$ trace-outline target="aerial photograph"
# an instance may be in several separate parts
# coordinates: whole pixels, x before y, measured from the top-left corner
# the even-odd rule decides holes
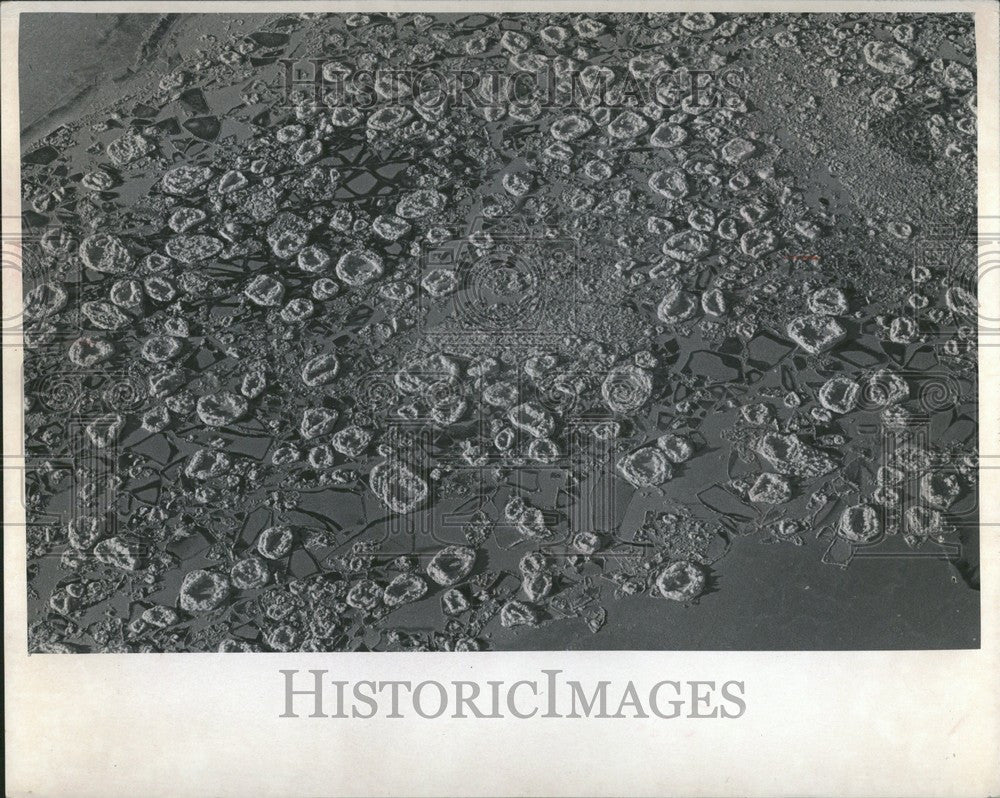
[[[972,13],[22,13],[19,32],[25,480],[29,653],[77,653],[979,649],[979,578],[976,38]]]

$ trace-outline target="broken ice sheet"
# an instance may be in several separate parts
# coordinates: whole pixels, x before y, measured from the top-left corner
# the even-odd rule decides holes
[[[79,103],[45,132],[34,121],[22,144],[25,250],[25,375],[31,651],[467,650],[571,646],[589,638],[626,649],[686,645],[687,638],[661,629],[692,614],[722,641],[747,628],[747,590],[798,596],[795,579],[825,580],[821,560],[847,565],[892,546],[948,552],[962,577],[975,573],[976,437],[975,246],[948,239],[949,260],[922,257],[940,228],[968,229],[975,219],[975,43],[971,16],[958,14],[327,14],[219,17],[219,33],[203,39],[193,16],[180,15],[119,97]],[[974,605],[941,578],[918,603],[901,588],[888,600],[935,607],[951,631],[976,627]],[[884,597],[880,580],[906,584],[917,560],[869,558],[880,570],[852,590]],[[795,568],[746,553],[793,548]],[[945,644],[933,624],[909,646]],[[440,79],[440,93],[418,79],[418,68]]]

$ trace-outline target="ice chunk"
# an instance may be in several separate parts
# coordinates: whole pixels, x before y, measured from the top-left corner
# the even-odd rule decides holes
[[[387,461],[375,465],[372,469],[369,480],[372,491],[384,504],[397,513],[405,514],[413,511],[425,502],[428,497],[429,490],[427,482],[408,465],[398,461]]]

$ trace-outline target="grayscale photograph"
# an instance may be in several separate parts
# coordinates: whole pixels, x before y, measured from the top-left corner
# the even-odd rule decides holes
[[[909,650],[980,648],[976,29],[973,13],[399,13],[86,13],[21,13],[18,26],[24,462],[29,653]]]

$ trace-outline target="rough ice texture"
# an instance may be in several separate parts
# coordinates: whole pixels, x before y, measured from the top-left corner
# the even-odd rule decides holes
[[[976,635],[976,375],[975,214],[975,43],[969,14],[621,14],[371,14],[249,15],[201,38],[216,17],[178,16],[129,83],[98,79],[97,93],[39,139],[42,92],[21,91],[32,133],[23,143],[26,433],[31,651],[468,650],[483,648],[841,647],[970,646]],[[537,96],[470,95],[467,76],[542,72]],[[388,70],[417,65],[466,90],[444,102]],[[321,81],[284,86],[284,57],[319,63]],[[369,98],[336,90],[360,72],[377,76]],[[709,82],[691,92],[690,69]],[[854,569],[859,552],[879,554]]]

